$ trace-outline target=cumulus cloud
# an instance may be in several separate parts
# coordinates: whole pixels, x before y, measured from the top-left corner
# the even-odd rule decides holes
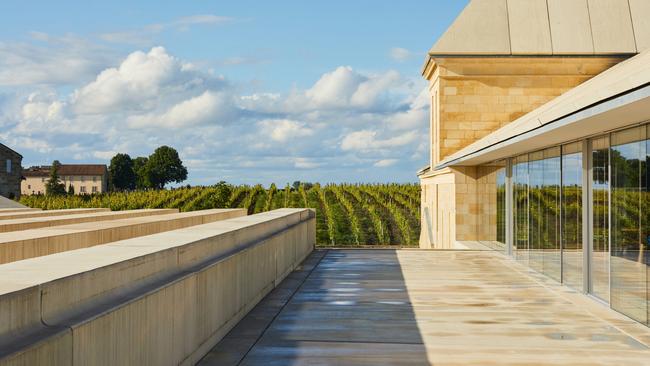
[[[403,62],[411,58],[412,57],[412,53],[408,50],[404,48],[396,47],[395,47],[390,50],[390,57],[394,60],[399,62]]]
[[[264,120],[258,123],[258,124],[267,135],[274,141],[284,143],[299,138],[311,136],[314,134],[314,130],[308,127],[303,123],[286,119]]]
[[[210,184],[222,179],[250,183],[278,181],[278,177],[289,180],[334,181],[377,180],[397,171],[416,170],[426,158],[428,98],[425,82],[407,78],[392,70],[365,73],[346,66],[337,67],[315,78],[311,86],[286,92],[270,92],[257,86],[244,95],[237,83],[174,56],[160,46],[148,50],[136,51],[107,66],[85,81],[76,83],[72,89],[43,88],[35,84],[29,93],[10,96],[0,93],[0,123],[3,127],[0,137],[26,155],[25,164],[44,164],[54,159],[107,162],[115,152],[126,152],[133,156],[148,154],[157,146],[167,144],[176,147],[190,167],[190,183]],[[376,175],[375,168],[381,168],[382,175]]]
[[[383,167],[389,167],[395,165],[398,161],[398,159],[383,159],[374,163],[373,166],[382,168]]]
[[[106,69],[100,73],[94,81],[75,91],[72,100],[75,111],[80,114],[92,114],[131,110],[145,110],[154,108],[157,102],[161,101],[161,97],[169,96],[212,86],[206,84],[211,81],[204,75],[200,75],[195,72],[191,64],[185,63],[168,54],[163,47],[154,47],[147,53],[137,51],[130,54],[118,67]]]
[[[342,150],[347,151],[357,151],[364,152],[394,148],[399,147],[417,142],[418,134],[414,131],[410,131],[397,136],[386,138],[380,138],[377,131],[369,130],[362,130],[353,132],[344,137],[341,143]]]
[[[218,123],[228,119],[235,113],[232,105],[225,94],[206,91],[200,95],[181,102],[173,106],[161,114],[154,113],[129,117],[128,121],[130,127],[134,128],[161,127],[171,129],[189,127],[210,122]]]
[[[322,109],[334,108],[339,109],[369,109],[393,106],[395,101],[390,100],[391,87],[400,82],[400,74],[394,71],[388,71],[384,73],[375,75],[364,75],[347,66],[341,66],[331,72],[326,73],[309,89],[302,93],[294,94],[288,101],[288,107],[300,110],[301,108]]]

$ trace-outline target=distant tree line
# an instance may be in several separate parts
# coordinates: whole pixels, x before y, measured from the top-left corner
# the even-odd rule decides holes
[[[127,154],[119,153],[111,159],[109,169],[109,185],[112,190],[116,191],[152,189],[163,189],[167,183],[179,183],[187,179],[188,172],[179,156],[178,152],[173,148],[168,146],[161,146],[154,151],[149,157],[137,157],[133,159]]]
[[[168,183],[179,183],[187,179],[188,172],[177,152],[174,148],[167,146],[160,146],[149,157],[137,157],[133,160],[128,154],[118,153],[111,159],[109,169],[109,186],[111,190],[116,191],[155,189],[162,189]],[[45,185],[45,195],[50,196],[58,196],[67,194],[74,195],[75,191],[72,184],[67,188],[60,178],[59,171],[61,164],[58,160],[54,160],[50,169],[50,175]]]

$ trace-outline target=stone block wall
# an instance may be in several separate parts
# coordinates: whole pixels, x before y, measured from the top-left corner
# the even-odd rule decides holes
[[[432,143],[431,160],[434,165],[441,160],[513,121],[625,59],[618,57],[547,57],[543,58],[513,57],[495,58],[477,57],[435,59],[436,69],[429,75],[432,106],[431,127]]]
[[[22,157],[13,151],[0,144],[0,195],[9,198],[20,198],[20,191],[22,172]],[[7,160],[11,161],[11,171],[7,173]]]

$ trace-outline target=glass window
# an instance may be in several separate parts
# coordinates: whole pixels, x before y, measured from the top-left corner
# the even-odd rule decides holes
[[[647,322],[647,273],[645,253],[647,232],[643,235],[641,228],[643,219],[642,209],[645,205],[641,192],[646,190],[645,183],[645,169],[647,154],[646,143],[646,130],[645,126],[620,131],[612,134],[611,159],[611,294],[611,307],[641,322]]]
[[[544,182],[544,163],[543,159],[544,155],[542,151],[529,154],[529,248],[529,266],[539,272],[543,272],[543,258],[542,253],[543,247],[542,243],[543,233],[543,220],[545,203],[542,196],[543,192],[542,190]]]
[[[543,266],[542,272],[557,281],[561,281],[561,263],[560,240],[560,196],[561,174],[561,166],[560,147],[556,147],[544,150],[542,190],[539,198],[541,217],[542,221],[541,228],[540,242]]]
[[[6,171],[7,173],[11,173],[12,171],[12,161],[10,159],[6,159]]]
[[[528,155],[522,155],[515,158],[513,162],[512,172],[513,188],[513,215],[514,219],[513,236],[513,250],[517,259],[527,264],[528,260],[528,169]]]
[[[592,162],[591,166],[592,172],[591,180],[592,190],[592,243],[590,291],[592,294],[606,301],[609,301],[609,136],[597,138],[592,140],[592,152],[591,156]]]
[[[582,211],[582,200],[583,194],[582,185],[582,167],[583,163],[582,156],[582,141],[562,146],[562,190],[561,194],[562,214],[562,252],[563,272],[562,270],[563,283],[578,290],[583,290],[583,258]]]

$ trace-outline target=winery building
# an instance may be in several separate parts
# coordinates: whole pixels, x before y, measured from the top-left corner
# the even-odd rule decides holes
[[[649,325],[650,198],[650,50],[650,0],[472,0],[429,51],[422,73],[429,82],[431,102],[430,137],[430,165],[418,172],[422,190],[422,216],[421,247],[446,249],[485,247],[500,251],[555,280],[607,303],[614,309],[644,324]]]
[[[21,165],[22,161],[22,155],[8,147],[0,143],[0,196],[3,196],[7,198],[18,198],[20,195],[21,178],[22,169]]]

